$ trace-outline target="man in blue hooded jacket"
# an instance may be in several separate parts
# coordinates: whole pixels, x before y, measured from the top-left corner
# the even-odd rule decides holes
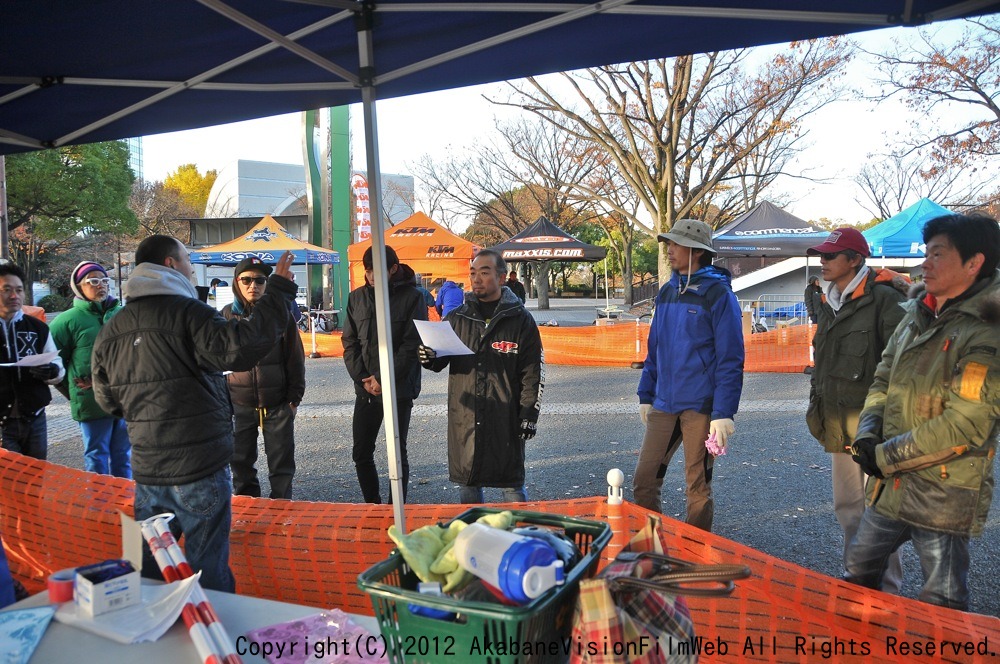
[[[710,484],[714,457],[706,448],[706,440],[713,435],[718,446],[724,449],[735,428],[733,419],[739,404],[743,380],[744,348],[739,304],[731,288],[731,273],[710,263],[714,254],[710,226],[697,220],[679,219],[669,232],[658,235],[658,240],[666,242],[672,276],[657,295],[648,341],[648,350],[638,388],[640,415],[646,429],[634,476],[634,502],[653,511],[661,512],[661,490],[666,469],[678,447],[683,442],[687,493],[687,523],[711,532],[714,510]]]

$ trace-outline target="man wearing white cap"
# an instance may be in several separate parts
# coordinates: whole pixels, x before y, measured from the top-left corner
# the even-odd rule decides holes
[[[110,279],[105,269],[99,264],[91,261],[82,261],[71,273],[70,284],[75,297],[72,307],[58,316],[49,327],[67,371],[65,380],[60,386],[60,391],[65,390],[70,401],[72,418],[79,423],[84,446],[84,466],[86,471],[131,479],[131,447],[124,418],[109,415],[97,404],[92,386],[91,371],[91,357],[95,341],[100,330],[122,307],[119,301],[110,295]]]
[[[710,225],[696,220],[678,219],[670,231],[657,237],[667,244],[667,255],[673,274],[657,295],[648,341],[648,350],[638,388],[640,415],[646,429],[634,476],[634,502],[650,510],[661,511],[661,490],[665,471],[678,447],[683,440],[687,494],[687,523],[711,532],[714,508],[710,485],[714,456],[705,446],[711,435],[722,452],[735,429],[733,420],[742,392],[744,351],[740,308],[731,287],[731,273],[712,265],[713,250]]]

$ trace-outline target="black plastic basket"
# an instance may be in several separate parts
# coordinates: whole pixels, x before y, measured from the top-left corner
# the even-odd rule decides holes
[[[387,658],[396,664],[475,661],[491,664],[523,664],[564,661],[569,657],[572,618],[578,592],[579,580],[594,576],[601,553],[611,538],[611,528],[605,523],[546,513],[511,510],[516,526],[535,525],[561,529],[579,548],[583,558],[567,572],[565,583],[550,589],[528,604],[515,606],[426,595],[415,591],[419,580],[397,551],[359,575],[358,586],[371,595],[375,616],[385,641]],[[455,620],[436,619],[411,612],[409,604],[456,613]],[[455,519],[471,523],[485,515],[503,511],[495,508],[476,507],[459,514]]]

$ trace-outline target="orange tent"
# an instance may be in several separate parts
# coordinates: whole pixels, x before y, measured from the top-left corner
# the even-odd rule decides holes
[[[385,243],[396,251],[399,260],[430,281],[441,279],[464,283],[468,282],[469,264],[478,251],[480,247],[445,229],[422,212],[418,212],[384,232]],[[352,244],[348,248],[351,288],[356,288],[364,283],[364,269],[361,261],[364,253],[372,244],[368,241]]]

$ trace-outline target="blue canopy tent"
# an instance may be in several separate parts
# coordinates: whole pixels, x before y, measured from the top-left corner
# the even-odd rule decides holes
[[[923,226],[929,220],[944,215],[952,214],[952,211],[927,198],[922,198],[916,203],[906,208],[890,218],[863,232],[864,236],[868,243],[873,257],[898,258],[916,258],[924,256],[925,247],[922,236]]]
[[[377,295],[376,303],[386,425],[396,522],[405,531],[399,478],[397,420],[388,312],[376,112],[376,97],[386,98],[591,66],[803,39],[901,25],[912,25],[1000,11],[1000,0],[833,0],[809,4],[796,0],[716,0],[610,0],[589,4],[537,0],[461,2],[405,0],[171,0],[97,0],[87,3],[37,0],[0,4],[0,154],[200,127],[294,111],[362,102],[364,118]]]

